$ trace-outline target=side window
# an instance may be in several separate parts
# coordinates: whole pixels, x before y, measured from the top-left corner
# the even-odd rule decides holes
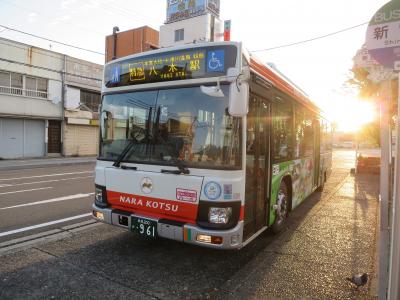
[[[304,141],[305,143],[304,136],[304,113],[303,109],[299,106],[296,106],[295,109],[295,127],[294,125],[295,131],[295,138],[294,153],[294,157],[296,158],[303,157],[305,152],[305,148]]]
[[[305,114],[304,125],[304,136],[305,152],[305,156],[313,156],[314,150],[314,132],[312,114],[307,111]]]
[[[324,119],[320,118],[319,120],[320,126],[320,152],[322,153],[326,152],[325,139],[325,125],[326,123]]]
[[[293,150],[292,143],[292,128],[293,121],[292,106],[291,102],[283,99],[277,99],[273,105],[272,132],[272,139],[273,157],[275,161],[286,159],[291,159]]]
[[[325,150],[327,151],[331,151],[332,149],[332,130],[331,126],[329,122],[326,122],[325,131]]]

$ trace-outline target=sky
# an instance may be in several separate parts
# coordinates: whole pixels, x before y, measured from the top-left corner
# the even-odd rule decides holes
[[[104,56],[66,47],[7,30],[1,27],[3,25],[55,40],[104,53],[105,36],[111,34],[113,26],[118,26],[122,31],[141,26],[148,25],[158,30],[160,25],[165,21],[167,0],[8,0],[0,0],[0,36],[98,63],[104,63]],[[231,39],[237,41],[242,41],[248,50],[259,50],[310,39],[368,22],[379,8],[389,1],[385,0],[337,0],[333,1],[309,0],[264,1],[250,0],[243,1],[221,0],[221,20],[232,19]],[[265,62],[271,62],[297,85],[333,119],[341,124],[342,129],[349,130],[351,122],[355,121],[355,115],[362,118],[357,111],[359,107],[354,91],[349,90],[344,84],[348,78],[353,64],[352,58],[365,41],[365,36],[368,24],[336,35],[289,47],[253,53]]]

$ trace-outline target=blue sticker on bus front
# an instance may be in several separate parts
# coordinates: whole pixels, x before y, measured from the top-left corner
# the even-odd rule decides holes
[[[207,72],[224,72],[225,70],[225,61],[224,63],[225,57],[225,50],[217,50],[213,51],[209,51],[207,57]]]
[[[112,83],[116,84],[120,82],[121,69],[120,65],[117,65],[113,67],[112,72],[111,83]]]
[[[217,182],[211,181],[206,184],[204,188],[204,193],[206,197],[210,200],[216,200],[221,197],[222,189],[221,187]]]

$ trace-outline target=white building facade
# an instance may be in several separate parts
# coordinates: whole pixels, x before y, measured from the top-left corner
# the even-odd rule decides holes
[[[100,82],[101,78],[102,66],[78,60],[59,53],[16,42],[11,40],[0,38],[0,159],[6,159],[68,155],[97,155],[97,146],[92,144],[97,143],[92,136],[95,130],[91,130],[91,139],[86,143],[91,145],[81,151],[73,150],[70,145],[76,143],[75,139],[68,137],[68,120],[67,116],[71,109],[74,114],[82,112],[88,121],[83,126],[98,127],[94,120],[98,115],[89,108],[91,102],[88,100],[89,105],[82,105],[88,98],[85,93],[86,91],[95,94],[94,101],[100,102],[100,83],[95,86],[88,83],[88,78],[95,78],[94,82]],[[89,68],[100,70],[89,76],[84,76],[78,66],[83,65]],[[70,87],[78,88],[79,92],[73,100],[67,101],[66,95]],[[67,68],[72,65],[75,71],[68,72]],[[78,101],[78,105],[69,105],[70,101]],[[79,138],[81,130],[74,134]],[[85,97],[81,98],[81,90]],[[84,144],[80,139],[78,143]],[[86,127],[81,131],[85,132]]]
[[[165,24],[160,27],[160,47],[169,47],[177,45],[215,41],[223,41],[224,23],[219,19],[220,7],[220,0],[167,0],[167,16]]]

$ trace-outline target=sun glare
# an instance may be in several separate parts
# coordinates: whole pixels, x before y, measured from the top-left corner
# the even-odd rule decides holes
[[[377,117],[377,113],[375,107],[369,102],[360,100],[356,98],[352,98],[343,98],[338,101],[337,100],[335,105],[331,105],[326,111],[329,117],[332,122],[336,122],[338,126],[337,130],[340,131],[350,132],[354,132],[360,129],[364,125],[373,121]]]

